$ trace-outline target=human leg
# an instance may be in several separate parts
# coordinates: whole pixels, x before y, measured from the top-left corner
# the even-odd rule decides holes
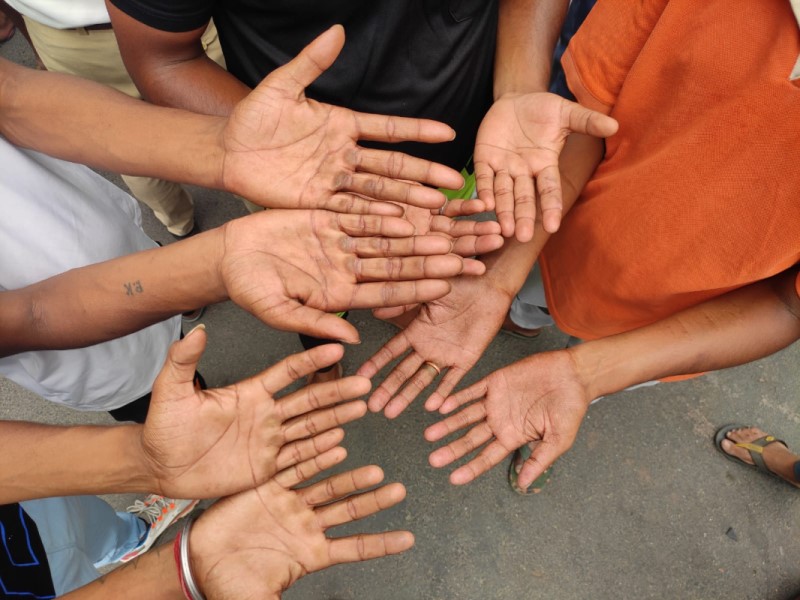
[[[48,70],[77,76],[109,86],[134,98],[142,97],[129,76],[119,53],[113,29],[74,29],[59,30],[26,18],[25,20],[33,45]],[[156,179],[123,175],[123,179],[135,197],[153,210],[158,220],[164,224],[171,233],[177,236],[187,235],[194,227],[194,206],[190,194],[179,184]]]
[[[88,583],[99,577],[98,568],[117,561],[140,544],[147,533],[148,527],[144,521],[129,513],[118,513],[106,502],[95,496],[79,496],[75,497],[40,499],[22,502],[22,506],[37,526],[48,560],[56,594],[61,595]]]

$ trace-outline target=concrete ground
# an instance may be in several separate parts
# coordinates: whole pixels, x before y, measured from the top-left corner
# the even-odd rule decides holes
[[[347,427],[348,469],[373,462],[383,467],[388,481],[402,481],[408,489],[408,499],[400,506],[335,533],[406,528],[416,533],[416,547],[404,555],[361,564],[342,566],[306,577],[284,595],[288,600],[379,598],[385,600],[469,600],[683,598],[788,599],[800,593],[800,494],[791,487],[725,460],[713,449],[714,430],[731,422],[757,425],[800,449],[800,344],[765,360],[680,383],[666,384],[614,395],[591,407],[574,447],[559,460],[550,481],[538,495],[520,498],[507,487],[505,464],[465,488],[449,485],[446,472],[429,467],[426,456],[433,447],[422,438],[423,428],[436,420],[416,403],[394,422],[373,414]],[[200,367],[211,386],[223,386],[252,374],[300,348],[296,336],[269,330],[237,307],[228,303],[209,308],[205,319],[211,342]],[[66,423],[111,423],[108,415],[77,413],[46,403],[5,380],[0,380],[0,418]],[[551,330],[533,342],[498,336],[467,383],[530,353],[563,347],[566,336]],[[362,333],[363,345],[348,349],[344,367],[350,374],[392,335],[393,328],[358,310],[350,318]],[[205,230],[245,213],[239,202],[224,194],[195,189],[199,224]],[[20,35],[0,49],[0,55],[29,65],[31,57]],[[146,232],[166,244],[172,239],[145,208]],[[131,497],[110,497],[115,505],[124,509]]]

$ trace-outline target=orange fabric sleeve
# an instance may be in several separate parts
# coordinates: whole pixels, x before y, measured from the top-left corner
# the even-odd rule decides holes
[[[795,284],[796,290],[798,297],[800,297],[800,271],[797,276]]]
[[[634,2],[630,0],[600,0],[587,17],[585,23],[574,36],[562,59],[562,63],[569,87],[580,104],[608,115],[614,107],[619,92],[630,70],[657,24],[669,0]]]

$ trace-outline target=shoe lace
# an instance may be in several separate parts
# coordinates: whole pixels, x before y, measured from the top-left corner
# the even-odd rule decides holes
[[[142,519],[146,520],[149,524],[153,524],[162,519],[163,514],[167,513],[170,509],[174,508],[174,502],[170,499],[160,496],[149,496],[144,501],[140,500],[136,500],[133,505],[128,507],[127,511]]]

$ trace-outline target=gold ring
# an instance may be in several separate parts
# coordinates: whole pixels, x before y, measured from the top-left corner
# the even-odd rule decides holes
[[[441,370],[437,365],[432,362],[428,361],[425,361],[422,366],[425,367],[429,367],[433,369],[436,373],[436,377],[437,376],[441,374]]]

